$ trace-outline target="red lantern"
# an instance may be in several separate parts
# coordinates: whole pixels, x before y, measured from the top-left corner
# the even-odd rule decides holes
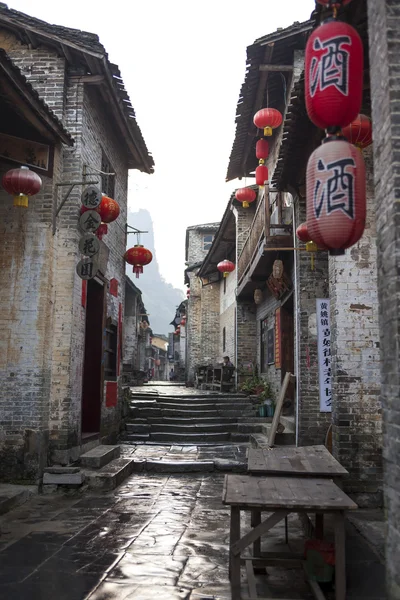
[[[309,118],[318,127],[322,129],[333,127],[344,127],[351,123],[357,116],[360,110],[362,100],[363,78],[363,47],[361,39],[356,30],[346,23],[330,19],[317,28],[311,35],[307,43],[305,61],[305,80],[306,106]]]
[[[246,187],[245,188],[241,188],[237,189],[235,193],[235,197],[238,201],[243,203],[242,204],[243,208],[247,208],[249,207],[249,203],[253,202],[256,198],[256,193],[253,189]]]
[[[282,117],[281,113],[277,110],[273,108],[265,108],[258,111],[254,116],[253,121],[257,128],[264,130],[264,136],[272,136],[272,130],[278,127],[282,124]]]
[[[101,216],[102,222],[106,223],[110,223],[116,220],[120,213],[120,208],[118,204],[114,199],[110,198],[103,194],[100,205],[95,209]]]
[[[153,257],[151,251],[143,247],[143,245],[136,245],[132,248],[128,249],[124,255],[124,258],[127,263],[133,265],[133,271],[136,275],[136,278],[139,278],[139,276],[143,271],[143,266],[149,264],[152,260]]]
[[[326,7],[328,7],[334,9],[338,9],[342,6],[349,4],[352,0],[317,0],[318,3]]]
[[[264,165],[259,165],[256,169],[255,173],[256,179],[256,184],[261,187],[263,187],[268,180],[269,175],[268,172],[268,168]]]
[[[234,271],[235,267],[234,263],[226,259],[218,263],[217,268],[222,274],[223,272],[223,277],[227,277],[229,273]]]
[[[259,163],[260,165],[264,164],[266,159],[268,158],[269,152],[269,144],[267,140],[263,139],[259,139],[256,144],[256,156],[258,160],[259,158]]]
[[[13,196],[13,205],[28,208],[28,197],[37,194],[40,190],[42,185],[42,181],[40,177],[26,166],[19,167],[21,168],[12,169],[5,173],[2,179],[2,185],[6,192]]]
[[[181,321],[180,325],[182,326],[186,326],[186,317],[182,317],[181,320]]]
[[[95,233],[98,238],[98,239],[102,240],[103,236],[108,233],[108,225],[104,223],[101,223]]]
[[[342,132],[345,138],[352,144],[356,146],[360,149],[363,149],[367,147],[372,144],[372,125],[370,119],[366,116],[360,113],[357,118],[351,123],[347,127],[343,128]]]
[[[307,223],[302,223],[296,230],[296,234],[299,240],[305,243],[306,243],[312,240],[308,232],[308,230]]]
[[[364,231],[366,215],[366,187],[365,166],[362,154],[352,145],[343,139],[328,137],[325,142],[311,154],[307,167],[307,224],[309,236],[318,247],[328,249],[332,251],[341,251],[354,245],[361,237]]]

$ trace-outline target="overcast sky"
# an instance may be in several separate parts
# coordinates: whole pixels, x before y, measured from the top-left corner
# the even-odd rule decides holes
[[[65,3],[54,0],[6,0],[8,6],[52,23],[97,33],[112,62],[118,64],[147,145],[155,160],[155,174],[150,176],[131,171],[129,202],[130,209],[147,208],[153,217],[157,256],[163,277],[177,287],[183,287],[185,227],[195,224],[219,221],[235,185],[224,182],[235,130],[235,114],[240,88],[245,76],[246,48],[257,38],[298,21],[308,20],[315,4],[314,0],[246,0],[203,0],[196,2],[185,0],[71,0]]]

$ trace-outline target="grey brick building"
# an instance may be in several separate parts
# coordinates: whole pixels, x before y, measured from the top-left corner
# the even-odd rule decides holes
[[[1,273],[3,293],[0,301],[5,345],[0,367],[0,380],[3,392],[0,401],[0,475],[5,478],[39,480],[44,466],[51,462],[66,464],[79,457],[85,445],[115,439],[119,429],[121,407],[122,327],[125,291],[125,267],[123,256],[126,247],[127,177],[131,167],[151,174],[153,166],[116,65],[111,64],[96,35],[51,25],[8,8],[0,3],[0,46],[32,89],[35,102],[40,98],[47,131],[58,127],[58,135],[49,141],[49,134],[17,119],[2,122],[2,132],[24,140],[48,143],[53,165],[42,172],[44,184],[42,191],[30,201],[28,209],[17,209],[8,195],[1,191],[0,213],[5,230],[0,243],[3,263]],[[77,275],[75,269],[80,257],[78,242],[81,235],[78,225],[82,181],[94,179],[102,190],[118,202],[121,212],[102,242],[97,276],[86,284]],[[58,185],[67,182],[75,183],[57,218],[55,214],[69,187]],[[1,159],[1,175],[10,168],[10,163]]]

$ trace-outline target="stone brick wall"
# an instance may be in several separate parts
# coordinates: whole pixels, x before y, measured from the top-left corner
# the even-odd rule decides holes
[[[314,270],[311,269],[311,259],[310,254],[304,251],[294,252],[296,285],[295,294],[295,360],[297,383],[298,445],[324,444],[327,431],[331,421],[331,413],[320,412],[318,360],[316,299],[329,297],[328,252],[318,252],[315,256]],[[298,225],[306,220],[305,199],[294,195],[295,230]]]
[[[82,305],[82,282],[74,270],[79,259],[78,241],[81,234],[78,227],[81,187],[75,187],[58,217],[56,236],[52,236],[51,221],[55,206],[65,194],[65,188],[56,191],[52,183],[63,181],[81,181],[84,164],[101,170],[102,149],[108,157],[116,174],[115,197],[120,206],[121,213],[117,221],[111,224],[103,246],[109,255],[107,267],[102,274],[107,282],[114,277],[118,282],[118,297],[113,297],[107,289],[107,315],[117,325],[120,309],[123,317],[125,264],[122,258],[126,247],[125,225],[127,209],[127,159],[124,148],[115,133],[113,125],[98,98],[98,91],[84,86],[80,79],[85,70],[65,66],[65,60],[49,48],[29,49],[14,39],[0,34],[0,45],[5,46],[13,60],[74,137],[75,147],[65,149],[55,163],[54,182],[49,182],[21,221],[14,214],[9,217],[11,242],[17,229],[21,232],[23,244],[18,265],[10,263],[2,274],[8,280],[3,290],[15,279],[9,275],[17,266],[20,294],[1,303],[6,314],[14,313],[25,317],[22,323],[11,322],[13,344],[18,341],[17,326],[21,333],[20,352],[11,357],[5,368],[7,374],[21,372],[17,385],[13,385],[7,400],[20,424],[14,427],[10,410],[4,417],[0,445],[7,436],[7,445],[18,447],[21,476],[34,476],[39,473],[38,462],[47,464],[47,441],[37,441],[37,436],[49,436],[51,460],[64,463],[79,456],[83,365],[85,334],[85,309]],[[100,435],[106,440],[114,439],[120,426],[121,393],[116,407],[107,407],[103,395]],[[31,303],[32,311],[25,312],[18,307],[22,301]],[[21,409],[17,410],[11,400],[18,395],[21,400]],[[30,454],[36,457],[29,467]]]
[[[377,284],[375,206],[373,179],[372,153],[369,148],[364,153],[367,169],[367,225],[362,239],[342,256],[329,258],[331,313],[332,379],[332,396],[333,448],[335,456],[350,473],[345,485],[347,492],[352,494],[360,506],[381,505],[382,471],[382,424],[380,395],[380,363]]]
[[[387,549],[386,556],[388,599],[400,600],[400,572],[398,566],[398,550],[400,542],[400,375],[400,307],[399,279],[400,267],[400,236],[399,203],[400,194],[399,157],[400,140],[399,111],[400,79],[399,75],[400,53],[400,0],[367,0],[368,10],[371,84],[376,211],[377,221],[377,247],[381,358],[381,399],[383,407],[384,437],[385,499],[387,514]]]

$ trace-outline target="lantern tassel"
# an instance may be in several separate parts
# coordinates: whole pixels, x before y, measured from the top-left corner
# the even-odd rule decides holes
[[[249,203],[246,201],[244,201],[242,205],[244,207],[242,208],[247,208],[249,207]]]
[[[136,275],[136,278],[139,278],[140,274],[144,273],[143,272],[143,267],[140,265],[136,265],[133,267],[133,271]]]
[[[264,136],[272,136],[272,128],[269,126],[268,126],[264,128]]]
[[[29,197],[26,195],[22,194],[18,194],[13,197],[13,206],[17,206],[21,207],[28,208],[28,203]]]

